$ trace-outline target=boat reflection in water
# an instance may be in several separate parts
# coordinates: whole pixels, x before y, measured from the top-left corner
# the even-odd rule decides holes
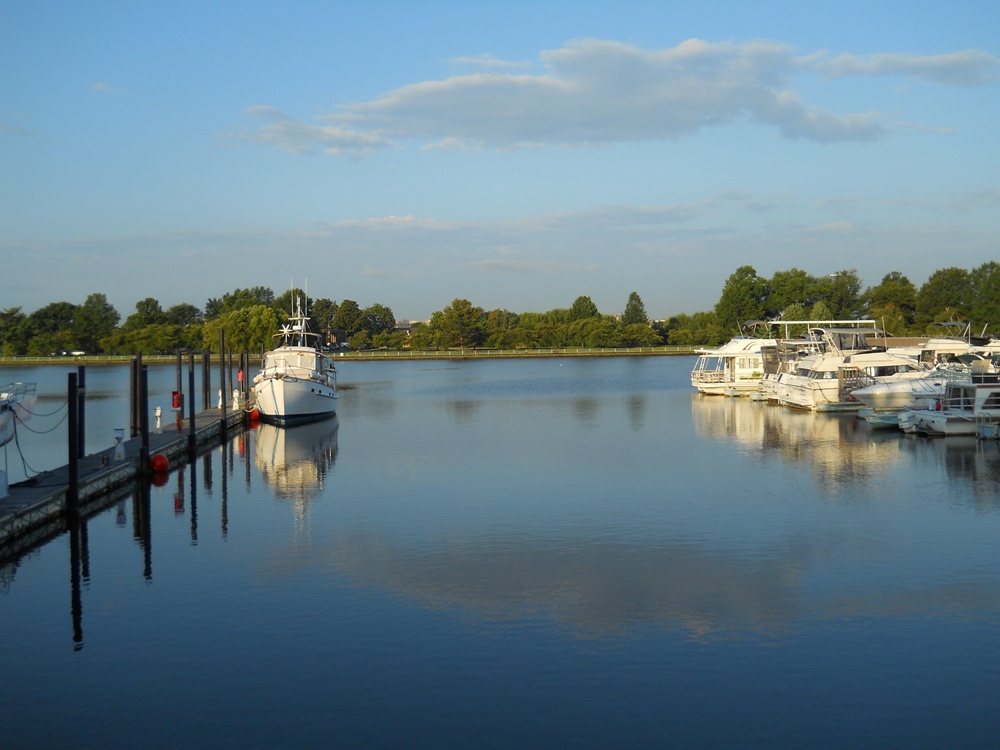
[[[900,433],[874,431],[854,414],[827,414],[787,409],[765,402],[738,399],[695,396],[692,401],[692,420],[697,436],[736,442],[746,452],[757,451],[780,457],[783,461],[811,464],[817,481],[856,484],[883,476],[889,468],[902,460]]]
[[[272,489],[277,499],[292,500],[300,511],[304,511],[309,501],[323,492],[327,477],[336,459],[339,421],[334,418],[288,427],[283,427],[262,423],[256,428],[255,464],[263,479]]]
[[[744,451],[779,456],[784,462],[811,463],[816,480],[829,486],[866,485],[879,492],[879,481],[893,467],[905,467],[906,463],[944,465],[950,480],[970,483],[977,504],[992,510],[1000,510],[1000,444],[995,440],[955,437],[944,440],[910,435],[873,428],[855,415],[820,414],[780,408],[770,404],[739,399],[695,396],[692,403],[692,421],[698,436],[734,442]]]

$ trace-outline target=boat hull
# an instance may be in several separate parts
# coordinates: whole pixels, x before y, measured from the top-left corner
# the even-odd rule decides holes
[[[255,407],[261,420],[267,423],[283,425],[303,423],[330,418],[336,414],[337,393],[332,387],[311,380],[289,377],[264,379],[255,384]]]

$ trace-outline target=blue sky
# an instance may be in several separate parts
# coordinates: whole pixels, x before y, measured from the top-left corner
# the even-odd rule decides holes
[[[125,318],[142,298],[198,305],[239,287],[307,285],[311,296],[389,305],[400,319],[425,319],[459,297],[487,309],[546,312],[587,294],[604,313],[620,313],[635,290],[653,318],[712,309],[729,274],[747,263],[764,276],[796,267],[818,276],[855,268],[866,286],[897,270],[919,286],[941,267],[973,268],[1000,256],[1000,2],[471,2],[61,2],[0,0],[0,307],[32,311],[55,300],[82,303],[90,293],[103,292]]]

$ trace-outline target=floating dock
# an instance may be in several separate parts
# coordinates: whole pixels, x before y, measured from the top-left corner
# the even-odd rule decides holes
[[[216,408],[197,413],[194,418],[195,430],[191,430],[190,423],[171,423],[148,433],[148,454],[144,454],[142,436],[123,440],[121,444],[78,459],[76,463],[76,494],[71,493],[72,473],[70,465],[39,474],[29,479],[9,486],[9,495],[0,499],[0,561],[13,557],[65,529],[67,517],[73,510],[83,516],[101,509],[125,492],[129,492],[137,480],[150,480],[149,456],[164,455],[172,467],[192,459],[205,450],[220,443],[224,436],[235,435],[243,430],[246,415],[241,409],[226,411]]]

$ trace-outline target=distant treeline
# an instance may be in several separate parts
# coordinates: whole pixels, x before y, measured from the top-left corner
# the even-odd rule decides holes
[[[1000,329],[1000,263],[990,262],[972,270],[949,268],[936,271],[919,289],[899,271],[887,274],[878,285],[865,289],[853,268],[818,278],[796,268],[763,278],[749,265],[739,267],[727,280],[713,310],[675,316],[665,320],[650,320],[639,295],[632,291],[621,314],[601,313],[588,295],[578,297],[571,306],[542,313],[487,310],[457,298],[424,323],[397,322],[390,307],[376,303],[362,309],[354,300],[309,299],[303,290],[293,289],[278,297],[267,287],[242,288],[208,301],[203,308],[184,303],[164,310],[155,298],[144,298],[124,321],[103,293],[91,293],[81,305],[55,301],[27,315],[18,306],[0,311],[0,345],[4,356],[42,356],[67,352],[94,354],[151,354],[218,348],[222,332],[229,349],[251,352],[264,351],[298,300],[309,311],[311,328],[328,344],[347,345],[355,349],[378,348],[431,350],[455,347],[523,348],[721,345],[739,331],[747,320],[874,318],[889,335],[933,335],[936,323],[951,321],[969,322],[975,335]]]

